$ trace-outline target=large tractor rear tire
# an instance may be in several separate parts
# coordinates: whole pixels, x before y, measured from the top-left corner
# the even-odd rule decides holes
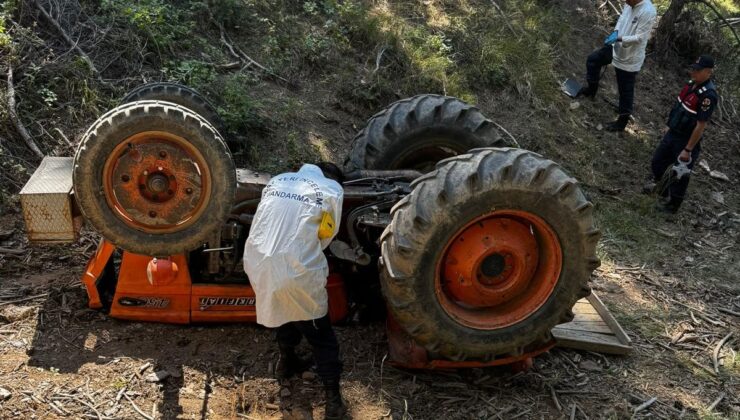
[[[600,264],[595,252],[600,232],[594,225],[591,205],[572,178],[553,162],[527,150],[508,148],[477,149],[439,162],[435,170],[415,180],[412,193],[400,201],[392,210],[392,221],[381,236],[382,256],[381,282],[390,311],[399,324],[419,343],[432,353],[454,360],[474,359],[487,360],[501,356],[523,354],[532,344],[547,341],[554,326],[572,319],[571,309],[577,300],[591,292],[588,283],[591,273]]]
[[[225,125],[215,108],[206,98],[194,89],[181,84],[170,82],[151,82],[139,86],[130,91],[121,101],[121,105],[129,103],[146,100],[157,100],[175,103],[191,110],[207,120],[222,136],[226,135]]]
[[[229,150],[217,130],[202,117],[189,109],[173,103],[158,101],[140,101],[122,105],[108,112],[97,120],[86,132],[74,158],[73,182],[76,199],[83,214],[93,227],[106,239],[123,249],[135,253],[156,256],[166,256],[189,251],[203,244],[212,233],[220,229],[228,216],[233,202],[236,183],[236,172]]]
[[[506,142],[496,125],[476,108],[456,98],[432,94],[423,94],[395,102],[372,117],[354,139],[349,157],[345,163],[345,172],[361,169],[413,169],[425,172],[432,170],[437,162],[446,158],[464,153],[473,148],[497,146],[505,146]]]

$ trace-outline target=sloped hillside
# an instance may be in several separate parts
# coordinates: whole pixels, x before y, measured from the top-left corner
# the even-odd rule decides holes
[[[734,0],[687,2],[664,49],[651,42],[644,70],[638,76],[634,120],[623,135],[604,132],[601,125],[615,117],[616,88],[613,68],[606,69],[599,98],[573,101],[561,94],[559,84],[569,76],[583,80],[586,55],[599,46],[616,21],[621,2],[614,0],[541,1],[229,0],[8,0],[0,5],[0,203],[0,386],[13,394],[5,400],[0,393],[0,417],[175,418],[260,418],[321,416],[320,386],[309,378],[284,394],[266,371],[277,358],[268,332],[252,326],[182,327],[120,323],[85,309],[86,297],[77,280],[97,236],[88,231],[81,242],[70,248],[32,246],[25,241],[17,194],[44,155],[71,156],[85,129],[133,88],[148,81],[174,81],[194,87],[217,105],[238,165],[274,173],[319,160],[344,161],[353,138],[371,115],[395,100],[423,92],[463,97],[501,125],[520,145],[561,163],[581,184],[593,202],[603,238],[599,247],[602,266],[594,275],[594,287],[634,340],[635,354],[620,358],[557,350],[536,360],[534,370],[521,374],[484,370],[432,374],[400,372],[383,364],[386,351],[383,325],[340,327],[350,407],[357,418],[613,418],[640,417],[737,418],[740,414],[740,282],[740,87],[739,45],[731,28],[739,32],[740,4]],[[653,210],[654,198],[640,194],[668,111],[687,76],[685,66],[701,53],[712,53],[718,61],[716,80],[723,101],[705,135],[702,158],[706,166],[695,171],[687,199],[680,213],[669,218]],[[168,370],[172,376],[160,384],[143,379],[151,368]],[[4,308],[27,306],[26,316],[8,317]],[[669,9],[671,1],[656,1],[660,15]]]

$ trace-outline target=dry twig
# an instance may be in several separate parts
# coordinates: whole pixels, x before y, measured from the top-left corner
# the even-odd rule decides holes
[[[719,374],[719,354],[722,348],[728,340],[732,337],[733,333],[731,332],[730,332],[721,340],[715,348],[713,354],[713,364],[714,370],[716,374]]]
[[[43,159],[44,155],[30,135],[18,116],[16,109],[15,90],[13,80],[13,70],[12,65],[8,62],[7,79],[7,98],[8,114],[16,129],[28,147],[38,158]]]
[[[653,397],[641,404],[633,410],[635,414],[641,411],[646,409],[656,402],[657,401],[657,397]]]
[[[38,298],[44,297],[48,295],[48,293],[44,293],[37,295],[19,299],[17,299],[9,301],[0,302],[0,306],[5,306],[3,305],[19,303],[31,300]]]
[[[100,73],[88,55],[79,47],[77,42],[73,41],[66,32],[60,25],[46,10],[40,3],[39,0],[34,0],[34,4],[41,14],[56,31],[65,41],[85,62],[96,77],[98,82],[108,87],[113,87],[110,83],[103,80]]]
[[[491,0],[491,3],[495,9],[499,12],[503,18],[505,23],[514,36],[518,36],[521,35],[517,33],[509,21],[508,17],[506,15],[500,7],[496,2],[495,0]]]
[[[136,412],[146,419],[149,420],[153,420],[153,418],[142,411],[132,400],[128,395],[124,393],[123,395],[130,403]]]
[[[711,405],[707,408],[707,411],[711,413],[724,398],[725,398],[726,394],[724,393],[722,393],[718,398],[713,401]]]

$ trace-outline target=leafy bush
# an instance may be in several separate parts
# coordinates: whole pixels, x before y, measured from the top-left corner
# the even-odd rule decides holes
[[[168,61],[162,69],[162,71],[168,80],[178,82],[196,88],[196,89],[213,81],[216,75],[211,65],[197,60],[184,60],[180,61]]]
[[[184,6],[161,0],[142,0],[135,2],[127,0],[102,0],[102,10],[112,15],[113,20],[119,17],[126,19],[130,25],[154,43],[158,49],[170,48],[176,40],[186,40],[192,36],[192,30],[196,27],[192,17],[192,9]]]
[[[9,47],[11,42],[11,36],[7,33],[6,24],[6,16],[4,13],[0,13],[0,50],[2,50]]]
[[[262,104],[248,95],[248,87],[254,85],[256,81],[251,75],[240,73],[229,77],[220,90],[220,97],[222,104],[218,109],[219,113],[230,132],[237,133],[243,135],[253,130],[261,131],[266,128],[266,122],[261,116],[262,108]]]

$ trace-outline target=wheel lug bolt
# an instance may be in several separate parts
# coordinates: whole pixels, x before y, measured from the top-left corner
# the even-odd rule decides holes
[[[162,158],[166,158],[167,156],[167,152],[165,151],[161,151],[160,150],[159,155]]]
[[[157,170],[161,172],[162,170],[163,172],[163,167],[159,166],[158,168],[157,166]]]
[[[145,176],[149,174],[147,170],[146,170],[144,171],[143,172],[144,177]]]
[[[191,194],[193,193],[193,189],[188,187],[188,188],[185,189],[186,194]]]
[[[128,182],[130,179],[130,177],[129,176],[124,174],[124,175],[121,176],[121,180],[124,182]]]
[[[157,216],[157,213],[154,211],[150,211],[149,214],[150,217],[153,218]]]

